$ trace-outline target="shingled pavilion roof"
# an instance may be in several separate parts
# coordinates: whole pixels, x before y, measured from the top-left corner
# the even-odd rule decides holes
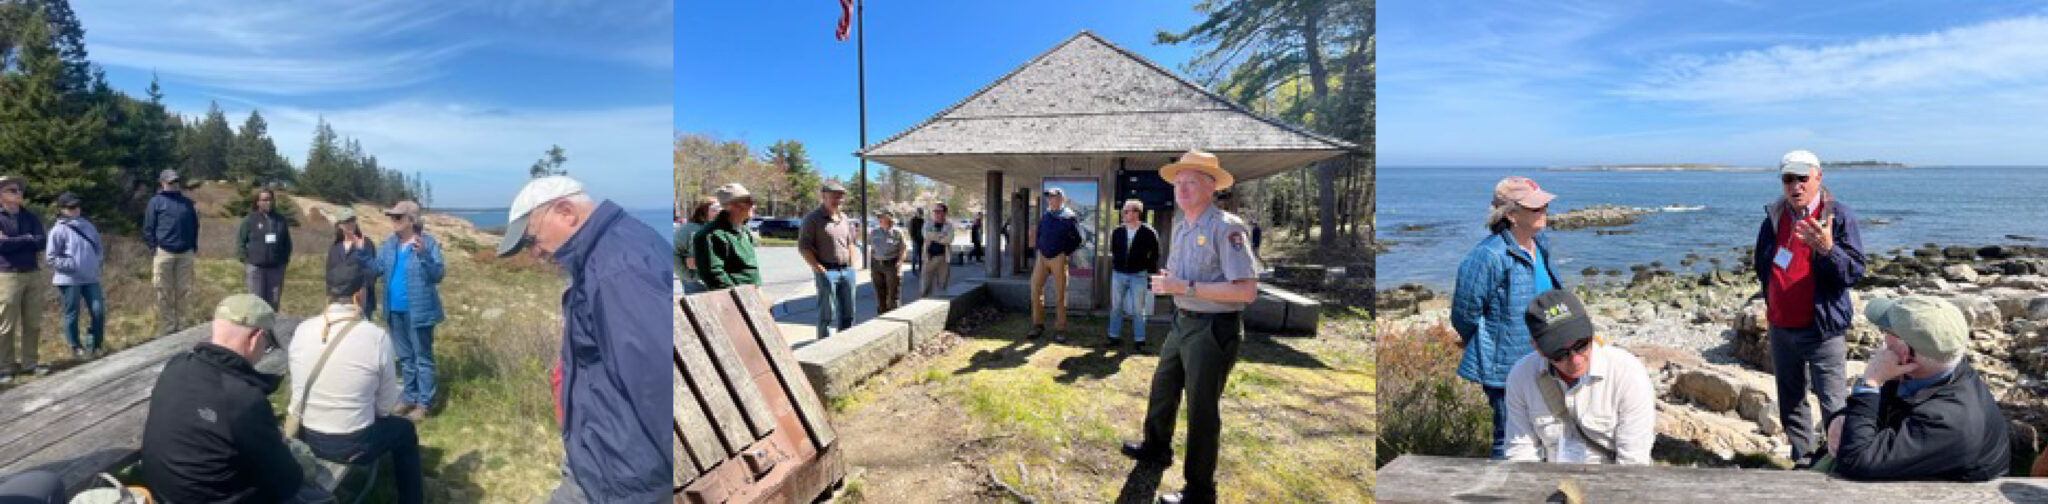
[[[924,122],[857,152],[869,159],[962,188],[981,188],[988,170],[1006,171],[1010,185],[1031,186],[1044,176],[1074,175],[1076,160],[1128,157],[1130,169],[1155,169],[1190,148],[1211,150],[1241,182],[1296,168],[1360,148],[1356,145],[1252,112],[1132,52],[1116,46],[1084,30]]]

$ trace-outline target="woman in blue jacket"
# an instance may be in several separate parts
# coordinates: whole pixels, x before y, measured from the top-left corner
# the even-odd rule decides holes
[[[419,220],[420,208],[415,202],[403,201],[384,212],[392,219],[394,231],[376,250],[375,272],[385,279],[385,321],[397,349],[398,366],[403,383],[400,403],[394,413],[420,423],[428,416],[435,393],[435,360],[433,350],[433,330],[444,317],[438,286],[446,272],[441,250],[435,238],[423,233]]]
[[[1475,246],[1460,263],[1452,304],[1451,323],[1459,334],[1464,352],[1458,367],[1458,376],[1482,385],[1492,411],[1493,428],[1491,456],[1496,459],[1504,457],[1505,436],[1504,401],[1507,376],[1517,361],[1533,351],[1529,332],[1522,319],[1528,305],[1541,292],[1562,287],[1551,266],[1547,238],[1540,233],[1547,225],[1548,205],[1556,195],[1543,191],[1534,181],[1521,177],[1507,177],[1496,184],[1487,225],[1492,234]]]

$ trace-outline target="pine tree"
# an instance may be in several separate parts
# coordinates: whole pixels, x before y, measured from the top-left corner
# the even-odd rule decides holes
[[[531,178],[538,178],[555,175],[566,175],[567,171],[563,167],[567,160],[564,149],[558,145],[554,145],[543,154],[545,155],[529,167],[529,174]]]
[[[281,164],[274,143],[267,133],[267,124],[258,111],[252,110],[232,142],[226,176],[233,180],[261,184],[270,182],[279,178],[278,168]]]
[[[30,181],[29,196],[32,201],[43,200],[65,191],[77,192],[84,196],[101,198],[93,202],[94,210],[108,209],[106,163],[96,159],[98,146],[106,133],[106,120],[102,110],[94,110],[79,97],[67,97],[63,90],[66,68],[60,49],[53,41],[50,25],[39,10],[27,16],[18,40],[15,71],[0,76],[0,166]]]

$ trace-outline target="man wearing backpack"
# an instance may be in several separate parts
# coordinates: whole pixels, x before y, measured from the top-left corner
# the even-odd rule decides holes
[[[1566,290],[1550,290],[1536,296],[1524,314],[1536,351],[1522,357],[1509,373],[1504,403],[1506,426],[1505,459],[1512,461],[1538,461],[1558,463],[1623,464],[1648,465],[1655,436],[1656,392],[1641,361],[1627,351],[1596,341],[1590,314],[1579,299]]]
[[[63,333],[74,358],[96,357],[102,354],[105,312],[105,303],[100,281],[100,273],[104,251],[100,234],[94,225],[82,216],[81,199],[68,191],[57,198],[58,217],[51,229],[44,259],[53,270],[53,282],[60,294]],[[88,312],[91,319],[87,329],[88,341],[81,343],[77,325],[81,304]]]

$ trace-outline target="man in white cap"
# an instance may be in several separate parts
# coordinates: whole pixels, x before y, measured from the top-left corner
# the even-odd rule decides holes
[[[551,502],[652,502],[669,500],[672,492],[672,357],[671,285],[673,267],[667,242],[652,228],[628,215],[616,202],[593,202],[579,182],[565,176],[548,176],[530,181],[512,201],[506,232],[496,251],[502,258],[530,246],[535,254],[548,257],[569,276],[570,283],[562,298],[563,336],[555,377],[558,412],[566,458],[562,483],[551,496]]]
[[[1843,408],[1845,397],[1845,335],[1854,315],[1848,291],[1864,276],[1865,263],[1856,215],[1822,187],[1822,165],[1815,154],[1799,149],[1782,157],[1778,174],[1783,196],[1767,207],[1755,243],[1753,264],[1765,295],[1770,343],[1780,418],[1790,442],[1792,459],[1803,467],[1810,464],[1817,447],[1805,397],[1809,387],[1818,398],[1823,419]]]
[[[1873,299],[1866,304],[1865,316],[1885,333],[1885,346],[1873,353],[1862,379],[1856,384],[1843,411],[1830,423],[1829,441],[1834,473],[1855,480],[1928,480],[1989,481],[2008,471],[2010,451],[2006,420],[1980,375],[1966,361],[1970,340],[1968,323],[1959,309],[1945,300],[1927,296],[1910,296],[1899,300]]]
[[[1160,503],[1211,503],[1216,501],[1215,471],[1218,459],[1220,432],[1220,400],[1229,373],[1237,359],[1243,333],[1242,312],[1255,300],[1258,290],[1257,266],[1249,247],[1249,231],[1242,219],[1214,206],[1216,192],[1232,186],[1235,177],[1223,169],[1215,155],[1197,150],[1162,168],[1159,174],[1173,184],[1179,215],[1163,270],[1149,278],[1152,294],[1173,296],[1176,312],[1170,334],[1160,348],[1160,359],[1154,373],[1143,428],[1143,440],[1124,442],[1121,453],[1144,463],[1162,464],[1171,463],[1171,441],[1177,415],[1184,395],[1188,428],[1183,490],[1160,496]]]

